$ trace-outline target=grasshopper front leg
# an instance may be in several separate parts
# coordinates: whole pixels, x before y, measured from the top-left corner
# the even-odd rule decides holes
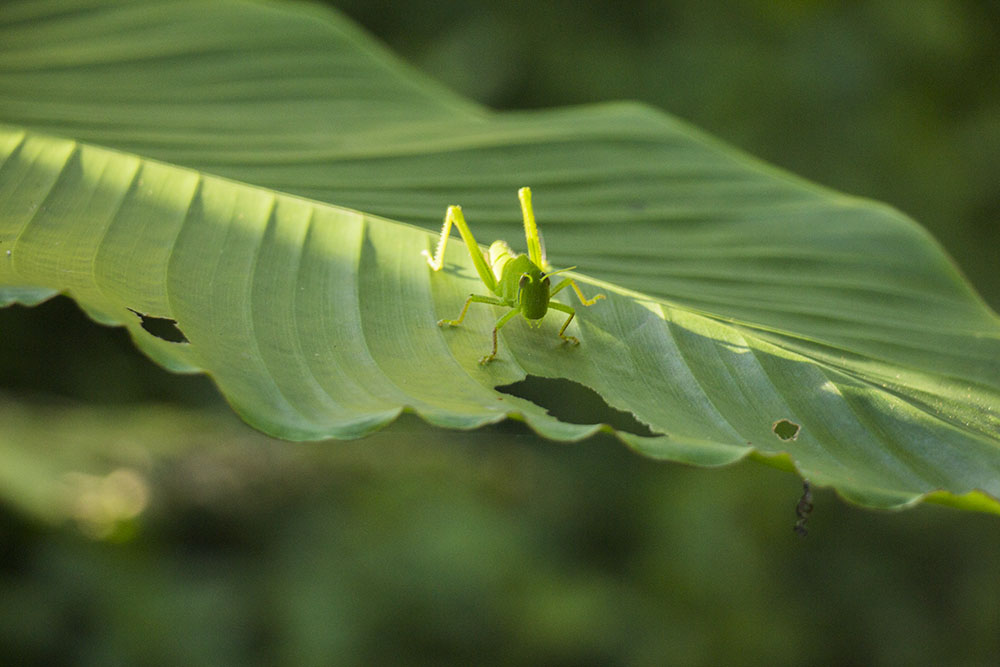
[[[438,327],[446,324],[450,326],[458,326],[464,319],[471,303],[484,303],[492,305],[506,305],[504,302],[497,298],[471,294],[468,298],[458,318],[454,319],[442,319],[437,322]],[[494,351],[495,353],[495,344]]]
[[[482,303],[501,306],[510,305],[497,298],[490,297],[472,294],[468,298],[459,316],[455,319],[442,319],[437,322],[438,326],[459,326],[464,319],[467,313],[469,306],[473,303]],[[497,354],[498,346],[498,330],[501,328],[520,312],[519,308],[513,308],[496,322],[495,326],[492,332],[492,348],[490,353],[482,357],[479,362],[482,366],[494,360]]]
[[[587,299],[573,279],[569,278],[566,278],[555,286],[550,293],[551,297],[566,287],[572,287],[582,305],[587,306],[593,305],[598,300],[606,297],[602,294],[596,294],[592,299]],[[555,306],[551,303],[550,303],[550,308]]]
[[[569,316],[564,323],[558,333],[559,337],[566,343],[573,345],[579,345],[579,340],[573,336],[568,336],[564,333],[568,326],[575,316],[575,309],[571,307],[558,302],[549,302],[549,308],[563,312],[568,313]]]
[[[575,316],[575,309],[569,306],[550,300],[548,307],[552,309],[570,314],[562,326],[558,333],[563,342],[573,345],[579,345],[579,341],[576,337],[565,335],[565,331]],[[592,299],[587,299],[572,278],[566,278],[555,286],[550,293],[550,297],[554,295],[566,287],[572,287],[583,306],[589,306],[594,304],[597,300],[605,298],[603,294],[597,294]]]
[[[497,353],[498,343],[498,330],[501,328],[520,312],[519,308],[514,308],[507,313],[498,320],[492,332],[492,349],[491,353],[481,358],[478,362],[482,365],[489,363],[495,359]]]

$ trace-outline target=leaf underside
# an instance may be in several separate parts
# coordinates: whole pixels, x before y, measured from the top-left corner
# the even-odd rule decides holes
[[[209,373],[240,416],[266,433],[288,439],[356,438],[382,427],[406,409],[441,427],[469,429],[507,418],[521,419],[545,438],[577,440],[609,426],[563,422],[532,402],[494,389],[533,376],[578,381],[648,426],[654,436],[615,432],[628,446],[655,458],[712,466],[752,457],[786,467],[863,505],[890,509],[923,499],[1000,513],[1000,324],[926,232],[894,209],[820,188],[753,160],[648,107],[626,103],[503,115],[472,104],[406,68],[337,14],[304,6],[199,0],[195,2],[30,1],[0,3],[0,304],[31,303],[65,292],[99,322],[126,326],[140,349],[171,371]],[[517,319],[502,330],[498,361],[480,367],[499,308],[474,305],[462,327],[441,330],[434,322],[456,316],[468,294],[485,291],[459,241],[450,243],[443,272],[432,273],[419,252],[432,249],[446,205],[460,203],[480,242],[502,237],[524,251],[515,192],[530,184],[550,262],[581,267],[575,277],[588,296],[602,291],[608,298],[586,309],[562,292],[558,299],[576,307],[578,347],[561,346],[556,333],[563,318],[550,315],[538,330]],[[178,330],[172,339],[146,330],[157,319]]]

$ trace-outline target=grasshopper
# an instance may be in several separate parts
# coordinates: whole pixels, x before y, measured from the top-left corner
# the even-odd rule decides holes
[[[509,245],[503,240],[493,241],[485,255],[480,249],[464,218],[461,207],[456,205],[448,207],[434,257],[426,250],[421,251],[433,271],[442,269],[444,252],[453,225],[457,226],[483,284],[492,292],[493,296],[470,294],[457,319],[443,319],[437,322],[438,326],[458,326],[463,320],[472,302],[506,307],[511,309],[496,321],[492,334],[492,351],[480,359],[479,363],[485,365],[497,358],[497,332],[520,313],[530,325],[539,326],[549,309],[567,313],[568,317],[557,334],[565,344],[578,345],[579,339],[564,334],[575,315],[575,308],[551,300],[550,298],[568,286],[572,288],[583,306],[593,305],[603,294],[587,299],[573,279],[565,278],[554,287],[550,287],[550,277],[573,268],[553,270],[545,259],[533,211],[530,188],[524,187],[518,191],[529,254],[514,254]]]

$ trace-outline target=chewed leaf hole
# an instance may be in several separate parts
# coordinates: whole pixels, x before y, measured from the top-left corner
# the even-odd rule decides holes
[[[188,339],[178,327],[174,319],[150,316],[129,308],[128,310],[138,316],[141,320],[141,325],[143,329],[152,335],[165,341],[175,343],[189,343]]]
[[[772,431],[781,439],[786,441],[796,439],[800,430],[800,425],[786,419],[782,419],[775,422],[772,426]]]
[[[524,380],[508,385],[496,386],[497,391],[528,400],[543,408],[551,415],[564,422],[579,424],[589,424],[606,423],[616,430],[648,437],[659,435],[640,422],[630,413],[613,408],[595,391],[579,383],[563,378],[551,378],[529,375]]]

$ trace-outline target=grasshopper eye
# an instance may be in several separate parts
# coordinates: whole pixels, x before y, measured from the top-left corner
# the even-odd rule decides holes
[[[527,285],[530,280],[530,275],[526,274],[522,274],[519,280],[519,288],[523,288]]]
[[[548,276],[545,276],[541,282],[547,286],[550,284],[550,280]]]

